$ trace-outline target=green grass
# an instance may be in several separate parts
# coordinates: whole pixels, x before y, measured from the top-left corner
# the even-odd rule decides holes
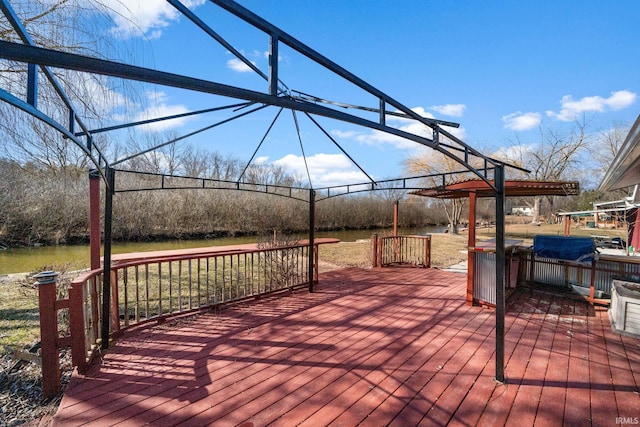
[[[524,240],[524,244],[532,244],[534,236],[540,234],[564,236],[564,224],[542,224],[538,225],[526,224],[506,224],[506,237],[508,238]],[[580,227],[572,225],[570,232],[570,236],[579,236],[588,237],[596,235],[601,236],[620,237],[627,240],[626,230],[622,229],[601,229]],[[476,234],[478,238],[484,238],[495,237],[495,227],[478,229]]]
[[[0,352],[5,353],[4,345],[23,349],[31,346],[40,340],[39,325],[38,298],[37,289],[25,280],[21,281],[0,282],[0,344],[2,344]]]

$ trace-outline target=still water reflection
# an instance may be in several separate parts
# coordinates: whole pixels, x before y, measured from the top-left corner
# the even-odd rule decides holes
[[[86,268],[89,266],[89,245],[75,245],[73,246],[54,246],[0,250],[0,274],[6,274],[37,271],[54,266],[57,270],[64,266],[71,270]],[[157,242],[114,243],[113,254],[123,253],[191,248],[196,247],[219,246],[257,242],[261,238],[257,236],[195,240],[176,240]],[[375,232],[381,235],[391,233],[390,229],[382,230],[360,230],[317,232],[315,237],[332,237],[351,242],[361,239],[369,239]],[[426,234],[444,231],[444,227],[421,227],[419,228],[403,229],[399,230],[400,234]],[[306,239],[307,235],[300,235],[300,239]]]

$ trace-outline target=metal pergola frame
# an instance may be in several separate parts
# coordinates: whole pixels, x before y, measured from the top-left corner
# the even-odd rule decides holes
[[[55,129],[65,138],[83,151],[95,167],[89,176],[101,178],[106,185],[104,237],[104,268],[106,272],[111,268],[112,212],[113,196],[117,191],[115,182],[116,166],[134,157],[145,154],[146,150],[124,158],[109,160],[93,142],[93,135],[144,124],[225,109],[242,108],[242,112],[202,129],[166,142],[153,148],[157,149],[268,107],[286,109],[304,114],[369,178],[369,182],[321,188],[288,188],[288,191],[306,191],[308,196],[309,210],[310,265],[313,259],[315,201],[363,191],[391,189],[412,190],[424,189],[419,180],[426,178],[436,178],[444,185],[448,176],[471,173],[487,183],[496,196],[496,237],[496,380],[504,383],[504,319],[505,315],[504,284],[504,263],[505,167],[515,167],[485,155],[467,144],[441,126],[458,127],[456,123],[422,117],[406,106],[267,21],[231,0],[213,0],[209,2],[264,33],[269,39],[269,71],[263,72],[216,32],[194,12],[177,0],[166,1],[201,30],[219,43],[267,82],[267,90],[262,92],[183,75],[39,47],[35,43],[7,0],[0,0],[0,9],[22,42],[0,41],[0,58],[27,64],[25,100],[0,87],[0,100],[23,111]],[[84,123],[66,92],[49,67],[64,69],[188,90],[227,100],[225,105],[188,113],[92,130]],[[374,181],[313,117],[329,118],[409,140],[438,152],[460,164],[465,170],[452,173]],[[280,80],[277,57],[281,43],[377,99],[378,107],[369,107],[330,101],[289,88]],[[63,123],[38,108],[39,79],[43,74],[67,110],[67,122]],[[240,181],[229,182],[191,177],[180,177],[195,180],[201,188],[234,186],[237,191],[251,187],[267,194],[277,194],[274,186]],[[433,137],[429,138],[388,126],[385,119],[389,115],[412,120],[433,129]],[[105,274],[103,285],[103,309],[102,337],[109,337],[110,274]],[[349,113],[349,109],[377,115],[377,120],[373,120]],[[102,348],[108,348],[108,339],[102,338]],[[310,291],[313,280],[310,276]]]

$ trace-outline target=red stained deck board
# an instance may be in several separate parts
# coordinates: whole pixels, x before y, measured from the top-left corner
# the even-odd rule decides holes
[[[570,330],[566,332],[570,340],[570,356],[568,372],[567,385],[570,395],[570,404],[565,405],[564,423],[570,425],[580,425],[591,421],[590,382],[590,366],[588,358],[589,349],[588,342],[588,330],[586,317],[577,317],[574,315]],[[576,303],[576,313],[581,313],[581,306]]]
[[[259,390],[252,389],[253,388],[251,387],[246,387],[247,389],[251,389],[251,393],[243,393],[243,399],[245,400],[249,400],[250,402],[250,394],[254,394],[259,393]],[[343,315],[340,319],[340,322],[347,323],[350,317],[346,317],[346,319]],[[184,410],[187,411],[193,412],[193,410],[189,408],[196,406],[192,404],[190,407],[185,407]],[[233,403],[233,407],[237,407],[241,406],[239,402],[231,402]],[[215,412],[215,410],[210,410],[207,412]],[[174,415],[179,416],[179,412]],[[206,405],[203,401],[203,403],[206,408]],[[226,401],[228,402],[228,397]],[[279,377],[281,376],[283,375],[279,375]],[[376,321],[379,322],[379,320]],[[380,310],[375,310],[378,311]],[[330,319],[325,319],[328,320]]]
[[[386,421],[385,415],[394,414],[388,419],[389,423],[395,418],[406,418],[410,416],[417,417],[416,423],[424,415],[424,411],[412,410],[410,405],[412,400],[421,401],[425,386],[441,371],[453,355],[456,349],[460,349],[460,340],[455,338],[470,322],[469,318],[463,313],[457,320],[446,328],[433,339],[427,338],[422,344],[422,350],[409,360],[404,371],[408,376],[399,378],[403,381],[400,387],[393,391],[393,395],[387,399],[370,415],[370,419],[380,419]],[[461,312],[466,311],[462,307]],[[469,308],[475,311],[477,308]]]
[[[553,297],[537,307],[540,309],[546,309],[546,313],[541,313],[536,318],[536,322],[541,325],[536,340],[531,349],[527,350],[531,353],[527,364],[523,383],[520,385],[507,420],[507,424],[533,425],[535,419],[542,390],[540,384],[544,382],[547,373],[555,369],[550,363],[550,351],[552,347],[558,318],[557,311],[561,307]],[[548,412],[547,408],[543,407],[543,411]]]
[[[640,399],[637,392],[640,362],[640,340],[612,333],[605,310],[593,310],[585,302],[570,300],[547,289],[519,289],[508,302],[505,323],[506,386],[495,383],[495,318],[492,310],[465,305],[466,276],[432,269],[391,268],[371,270],[349,269],[322,274],[317,293],[298,292],[288,297],[272,297],[231,306],[174,323],[129,330],[86,376],[75,376],[54,420],[54,425],[139,425],[148,421],[152,425],[329,425],[378,425],[406,421],[418,425],[491,425],[514,421],[517,425],[614,424],[616,416],[633,416],[640,411]],[[604,385],[609,374],[611,387]]]
[[[449,425],[454,426],[465,426],[481,424],[480,420],[491,400],[501,394],[495,394],[497,390],[504,391],[505,387],[495,381],[495,316],[494,324],[486,343],[483,347],[481,355],[486,362],[482,372],[476,381],[467,392],[466,398],[462,401]],[[506,336],[505,341],[509,344],[505,350],[505,359],[508,361],[520,336],[526,328],[530,310],[538,305],[532,305],[530,292],[525,289],[511,296],[508,302],[505,322]],[[485,425],[492,425],[491,417],[485,416]],[[524,307],[529,307],[525,311]]]
[[[274,386],[267,381],[252,387],[249,393],[246,392],[242,394],[242,398],[234,401],[234,407],[241,410],[237,412],[246,411],[250,413],[254,412],[258,409],[255,406],[261,404],[256,402],[256,399],[260,398],[265,393],[265,389],[270,391]],[[278,381],[282,380],[283,375],[285,375],[289,378],[294,378],[298,371],[292,370],[282,371],[278,376]],[[382,323],[378,320],[365,324],[359,325],[364,328],[375,328],[377,323]],[[196,415],[198,416],[193,420],[198,423],[200,418],[214,418],[204,413]],[[384,350],[376,352],[375,356],[379,357],[384,354]],[[393,323],[388,326],[392,328],[398,327],[400,330],[403,326],[400,324],[395,327]],[[349,363],[349,359],[339,361],[338,364],[342,364]],[[403,318],[397,320],[398,323],[407,322],[407,320]],[[372,364],[371,358],[364,361],[365,364]],[[216,412],[216,409],[211,409],[205,412]],[[407,312],[407,316],[411,314]],[[345,332],[349,332],[348,328]],[[364,340],[368,339],[364,336]],[[250,406],[254,406],[252,410]],[[377,365],[374,361],[373,363]]]
[[[640,375],[640,367],[639,358],[634,356],[640,355],[640,346],[637,339],[635,344],[632,339],[626,339],[629,337],[612,332],[610,328],[608,330],[605,322],[604,327],[605,338],[615,347],[609,356],[609,361],[613,382],[613,386],[616,391],[616,399],[624,399],[625,403],[626,413],[620,413],[619,417],[627,417],[631,414],[640,414],[640,389],[637,382],[637,375]],[[635,392],[636,398],[631,398]],[[628,374],[631,369],[632,375]]]
[[[464,365],[472,356],[478,345],[471,340],[479,325],[475,325],[475,329],[467,323],[451,337],[439,348],[434,357],[429,360],[429,365],[425,365],[412,376],[410,383],[416,383],[418,391],[391,423],[393,425],[411,425],[418,424],[424,417],[431,422],[435,422],[434,413],[428,413],[441,398],[444,391],[458,376]],[[464,351],[464,346],[468,342],[470,353]],[[444,402],[445,407],[453,402]]]
[[[311,412],[313,410],[306,403],[287,413],[280,422],[284,425],[303,421],[311,426],[320,419],[323,423],[327,423],[350,407],[344,405],[353,400],[352,387],[358,384],[358,380],[369,384],[370,380],[362,379],[372,368],[368,368],[363,370],[358,369],[358,376],[349,378],[350,382],[342,376],[338,384],[334,383],[330,384],[332,393],[338,396],[331,401],[327,401],[326,397],[318,396],[318,398],[311,396],[310,400],[314,401],[317,406],[319,402],[324,402],[320,408],[310,417],[305,420],[302,414]],[[382,370],[386,371],[392,367],[392,358],[396,356],[399,349],[405,347],[394,345],[397,341],[405,336],[410,337],[417,334],[411,327],[404,336],[393,335],[395,339],[391,344],[386,347],[379,347],[380,342],[373,344],[378,347],[371,351],[365,364],[373,367],[380,366]],[[418,329],[425,331],[430,323],[426,321],[440,312],[437,310],[431,310],[427,307],[417,305],[416,312],[413,317],[419,319],[426,314],[424,324]],[[343,399],[340,393],[334,392],[339,385],[345,387],[344,394],[349,396],[347,400]],[[441,294],[437,291],[430,291],[431,297],[429,301],[440,298]],[[394,351],[389,352],[388,348],[396,346]],[[431,330],[423,333],[430,334]],[[322,393],[321,389],[318,393]]]
[[[226,401],[241,393],[247,398],[260,393],[260,389],[256,386],[276,376],[280,378],[287,374],[286,370],[300,359],[306,348],[292,348],[291,352],[286,354],[274,354],[273,359],[268,356],[261,359],[254,356],[245,361],[239,359],[242,365],[234,368],[233,372],[235,376],[228,381],[218,379],[219,375],[218,371],[213,378],[208,380],[211,384],[202,384],[208,393],[202,396],[196,391],[181,395],[182,402],[192,402],[189,406],[180,402],[169,402],[170,408],[175,410],[170,417],[179,416],[181,411],[185,412],[196,413],[203,407],[207,410],[211,404],[207,402],[215,399],[220,394],[220,401]],[[278,369],[264,370],[264,366],[276,366],[281,365]],[[146,422],[152,420],[153,412],[143,418]],[[313,350],[312,356],[320,351]],[[239,404],[234,400],[234,407]],[[309,349],[314,347],[310,344]],[[315,364],[320,364],[316,360]]]
[[[590,372],[590,384],[591,382],[590,398],[592,407],[591,418],[593,425],[610,425],[619,416],[616,409],[616,405],[608,405],[608,402],[616,402],[616,392],[614,391],[612,370],[610,367],[610,352],[617,352],[613,345],[598,345],[597,342],[604,342],[604,326],[599,311],[594,311],[594,317],[589,319],[588,325],[590,334],[589,357],[589,362],[595,367]],[[638,413],[637,409],[634,413]]]
[[[543,385],[538,406],[540,410],[536,414],[535,423],[539,425],[555,425],[562,424],[567,391],[566,387],[569,362],[570,340],[566,333],[567,329],[567,325],[571,320],[571,313],[573,310],[573,303],[566,300],[558,301],[561,307],[558,315],[554,322],[551,318],[547,320],[546,325],[553,334],[552,340],[549,344],[549,365],[543,381]]]
[[[487,324],[495,323],[495,318],[492,316],[487,318],[465,343],[452,359],[459,357],[461,361],[454,363],[449,362],[447,369],[454,370],[456,366],[463,365],[457,372],[455,378],[449,383],[444,391],[438,398],[437,404],[432,406],[420,423],[433,422],[440,425],[447,425],[453,420],[458,409],[466,397],[469,391],[481,375],[493,350],[488,334],[494,329]],[[484,333],[479,333],[482,329],[486,329]],[[474,340],[480,336],[481,340]]]
[[[633,381],[636,387],[636,389],[640,391],[640,342],[635,338],[627,337],[629,336],[620,335],[624,348],[625,354],[629,363],[633,378]],[[604,328],[607,328],[608,323],[604,323]]]
[[[513,306],[518,310],[517,318],[509,317],[510,329],[506,332],[505,343],[505,357],[506,363],[505,372],[505,383],[499,385],[495,388],[479,421],[480,425],[505,425],[523,379],[527,366],[541,327],[540,315],[546,313],[547,306],[541,299],[517,299]]]
[[[384,425],[391,421],[392,417],[386,418],[387,415],[398,412],[397,406],[400,402],[398,398],[403,395],[410,396],[419,392],[417,386],[411,391],[402,389],[407,381],[419,371],[424,363],[422,355],[425,351],[427,346],[431,346],[431,338],[425,335],[416,341],[415,346],[419,347],[418,351],[414,351],[398,368],[391,372],[381,381],[377,383],[373,381],[371,386],[357,403],[344,412],[338,419],[334,420],[335,425],[353,425],[368,418]],[[471,372],[470,366],[475,365],[474,353],[477,346],[469,345],[457,353],[464,358],[466,365],[461,369],[458,378],[476,378],[475,372]],[[487,311],[483,321],[482,316],[478,317],[479,328],[473,334],[474,338],[482,336],[481,328],[491,322],[492,318]],[[482,361],[478,373],[485,366]],[[409,402],[409,397],[405,397],[405,402]],[[468,387],[463,387],[465,394]],[[402,357],[403,353],[397,356]],[[402,403],[402,407],[407,403]]]

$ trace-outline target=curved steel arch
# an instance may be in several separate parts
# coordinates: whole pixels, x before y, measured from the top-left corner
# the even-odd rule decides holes
[[[159,185],[138,186],[131,188],[125,188],[119,189],[116,185],[114,188],[114,193],[125,193],[145,191],[172,190],[219,190],[242,191],[283,197],[301,201],[308,202],[309,198],[304,198],[293,193],[308,193],[310,189],[303,187],[285,186],[283,185],[236,181],[206,178],[200,178],[170,174],[132,171],[124,169],[115,169],[116,172],[129,173],[137,175],[142,175],[160,178]],[[185,180],[188,182],[183,185],[173,184],[167,181],[173,179],[178,180]]]
[[[93,144],[90,131],[79,118],[70,100],[47,67],[53,67],[173,87],[261,104],[275,106],[333,119],[375,130],[413,141],[439,152],[455,161],[484,181],[496,191],[496,222],[503,225],[497,229],[497,251],[496,288],[504,276],[504,167],[509,165],[485,155],[462,141],[440,126],[441,122],[422,117],[404,105],[265,20],[230,0],[210,0],[215,4],[266,34],[270,40],[269,73],[265,74],[255,67],[237,51],[232,50],[242,61],[268,81],[268,92],[264,93],[187,76],[69,53],[36,47],[6,0],[0,0],[0,8],[24,43],[0,41],[0,58],[28,63],[27,84],[27,102],[22,101],[5,90],[0,91],[0,99],[32,115],[56,129],[80,148],[98,168],[109,189],[105,210],[111,211],[115,171],[108,160]],[[284,44],[375,97],[379,103],[377,122],[319,104],[322,100],[304,95],[295,95],[279,80],[277,59],[280,42]],[[69,122],[64,125],[37,108],[38,73],[36,65],[40,67],[69,111]],[[434,131],[432,139],[394,128],[386,125],[387,105],[395,108],[407,117],[430,127]],[[225,41],[178,0],[166,0],[174,7],[212,37],[224,45]],[[497,295],[498,318],[502,317],[502,325],[497,321],[497,335],[504,336],[504,290]],[[496,378],[503,382],[504,342],[501,350],[497,349],[496,366]],[[86,145],[81,143],[74,129],[76,124],[80,126],[87,139]],[[110,265],[110,247],[108,258],[106,245],[107,229],[105,224],[105,266]],[[457,145],[446,144],[440,141],[440,135],[444,135]],[[315,191],[310,189],[310,206],[315,204]],[[105,291],[109,289],[108,274],[105,278]],[[474,166],[475,161],[479,161],[481,166]],[[330,102],[323,102],[328,105],[337,105]],[[106,325],[108,335],[108,317]]]
[[[125,169],[116,169],[114,172],[156,177],[160,179],[160,183],[156,185],[139,185],[126,188],[120,188],[116,185],[113,190],[114,193],[128,193],[146,191],[173,190],[224,190],[249,192],[270,195],[308,202],[308,198],[299,196],[300,193],[308,193],[311,188],[300,186],[289,186],[274,184],[206,178],[202,178],[172,174],[134,171]],[[318,202],[332,198],[345,196],[362,192],[381,191],[401,191],[424,190],[425,186],[420,183],[426,179],[431,179],[437,182],[441,182],[443,187],[447,184],[445,177],[468,173],[468,171],[454,171],[450,172],[415,176],[371,182],[364,182],[315,188],[316,200]],[[169,180],[187,180],[186,184],[173,184]]]

